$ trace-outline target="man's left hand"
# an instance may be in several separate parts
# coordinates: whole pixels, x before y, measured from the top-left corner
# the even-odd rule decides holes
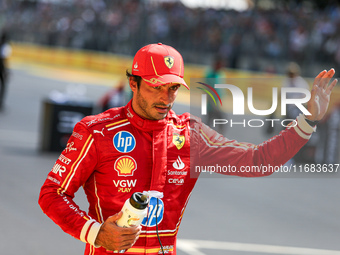
[[[314,81],[313,86],[311,93],[311,98],[307,105],[307,109],[312,114],[305,117],[312,121],[318,121],[322,119],[326,113],[329,105],[330,97],[332,90],[336,85],[338,80],[336,79],[329,85],[328,85],[331,79],[335,74],[335,70],[333,68],[328,71],[325,70],[320,73],[316,77]]]

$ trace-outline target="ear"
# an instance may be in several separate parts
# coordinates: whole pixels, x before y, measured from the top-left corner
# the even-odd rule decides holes
[[[136,93],[138,89],[137,83],[134,79],[133,77],[129,77],[129,84],[131,89],[133,93]]]

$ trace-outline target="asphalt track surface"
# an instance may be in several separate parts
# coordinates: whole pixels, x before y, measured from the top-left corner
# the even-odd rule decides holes
[[[340,179],[325,176],[317,178],[220,178],[201,177],[197,183],[186,211],[179,232],[178,254],[215,255],[224,254],[243,255],[256,254],[260,255],[271,254],[340,254],[340,205],[339,201],[340,191]],[[1,226],[0,237],[0,253],[6,255],[18,254],[35,255],[83,254],[84,244],[66,234],[47,217],[42,212],[37,203],[40,188],[58,156],[56,153],[43,153],[39,151],[39,141],[42,130],[41,120],[42,102],[52,90],[65,91],[66,87],[77,82],[77,80],[68,81],[63,77],[58,77],[58,70],[48,70],[54,73],[54,78],[43,68],[20,65],[12,69],[5,110],[0,113],[0,222]],[[250,133],[239,128],[234,130],[229,130],[228,136],[244,141],[259,143],[266,139],[261,132]],[[86,85],[87,95],[91,95],[91,100],[96,101],[109,88],[89,80],[94,85]],[[87,207],[83,192],[78,192],[75,199],[85,211]],[[180,104],[175,107],[178,112],[185,111],[188,107]]]

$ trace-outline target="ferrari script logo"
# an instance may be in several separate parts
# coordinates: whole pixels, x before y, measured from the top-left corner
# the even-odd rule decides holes
[[[165,58],[164,56],[164,61],[167,67],[170,69],[173,67],[174,63],[174,58],[171,56],[166,56]]]
[[[185,137],[184,135],[180,135],[176,133],[173,134],[173,139],[172,141],[173,143],[177,148],[179,151],[184,145],[185,141]]]

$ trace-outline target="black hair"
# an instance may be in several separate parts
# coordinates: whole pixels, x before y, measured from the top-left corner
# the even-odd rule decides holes
[[[141,76],[133,75],[127,70],[126,71],[126,75],[128,79],[131,77],[137,82],[137,86],[139,90],[140,86],[142,78]]]

